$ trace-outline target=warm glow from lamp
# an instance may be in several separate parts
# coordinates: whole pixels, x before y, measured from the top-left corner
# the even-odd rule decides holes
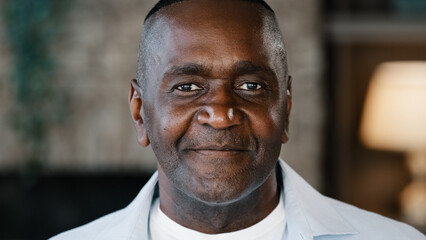
[[[413,181],[404,191],[402,195],[402,209],[406,219],[416,224],[422,225],[426,224],[426,62],[405,61],[407,62],[389,62],[380,64],[376,69],[371,81],[367,94],[363,115],[361,121],[360,136],[366,146],[377,149],[406,152],[408,166],[413,176]]]
[[[367,95],[361,127],[361,138],[366,145],[376,149],[408,151],[406,150],[422,151],[426,151],[426,62],[388,62],[378,66],[372,79]]]

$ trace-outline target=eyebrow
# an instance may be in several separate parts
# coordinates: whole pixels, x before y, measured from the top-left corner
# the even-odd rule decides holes
[[[269,67],[268,66],[255,64],[249,61],[239,61],[233,65],[232,72],[234,76],[239,76],[247,74],[253,74],[261,72],[270,73],[274,73],[272,69]]]
[[[209,69],[205,66],[200,64],[192,63],[186,63],[186,64],[175,66],[173,66],[169,69],[166,72],[167,75],[200,75],[198,76],[206,75],[209,71]]]
[[[165,74],[170,75],[187,75],[204,76],[209,75],[211,68],[201,64],[193,63],[188,63],[184,64],[170,67],[170,69],[166,70]],[[249,61],[239,61],[232,65],[231,74],[234,76],[239,76],[249,74],[253,74],[261,72],[270,73],[274,74],[273,70],[269,67],[264,65],[260,65],[253,63]]]

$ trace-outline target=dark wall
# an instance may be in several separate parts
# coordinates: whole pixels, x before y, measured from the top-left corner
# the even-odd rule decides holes
[[[151,173],[129,173],[125,174],[109,173],[98,174],[66,173],[60,174],[51,174],[33,175],[3,174],[0,178],[0,239],[45,239],[66,230],[82,225],[113,211],[126,207],[130,203],[150,177]]]

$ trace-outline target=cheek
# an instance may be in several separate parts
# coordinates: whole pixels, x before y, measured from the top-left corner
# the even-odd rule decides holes
[[[251,129],[255,135],[256,135],[264,141],[268,142],[268,144],[275,141],[280,138],[284,130],[285,116],[285,109],[279,104],[271,104],[272,107],[258,106],[255,108],[246,111],[246,114],[250,120]]]
[[[285,127],[286,120],[288,117],[287,109],[285,100],[281,101],[284,103],[280,104],[277,104],[273,106],[270,110],[270,114],[272,121],[273,126],[276,128],[281,130],[281,132],[284,131]]]
[[[157,129],[162,132],[158,132],[155,134],[162,135],[166,137],[169,144],[176,144],[176,143],[185,133],[189,127],[193,119],[194,111],[187,106],[182,106],[170,104],[166,107],[162,107],[160,111],[161,111],[157,124],[159,125]]]
[[[187,106],[178,105],[172,102],[165,101],[165,98],[159,99],[153,104],[149,103],[145,106],[145,110],[146,116],[151,116],[148,120],[147,125],[148,130],[152,136],[149,138],[160,138],[169,144],[173,141],[179,138],[185,131],[188,127],[192,118],[191,113]]]
[[[176,168],[179,163],[178,156],[178,151],[177,144],[187,130],[192,120],[193,114],[188,107],[182,106],[175,106],[168,103],[160,102],[159,104],[151,105],[149,106],[156,106],[146,108],[146,112],[150,117],[146,123],[149,138],[153,149],[159,163],[161,165],[165,172],[169,172]]]

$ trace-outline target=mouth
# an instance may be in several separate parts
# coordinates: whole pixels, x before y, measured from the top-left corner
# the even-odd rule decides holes
[[[248,152],[249,150],[246,148],[238,146],[227,145],[219,146],[213,145],[209,145],[211,146],[200,146],[192,148],[185,149],[185,151],[189,152],[193,152],[199,154],[207,156],[214,156],[218,157],[223,156],[228,156],[235,155]]]

